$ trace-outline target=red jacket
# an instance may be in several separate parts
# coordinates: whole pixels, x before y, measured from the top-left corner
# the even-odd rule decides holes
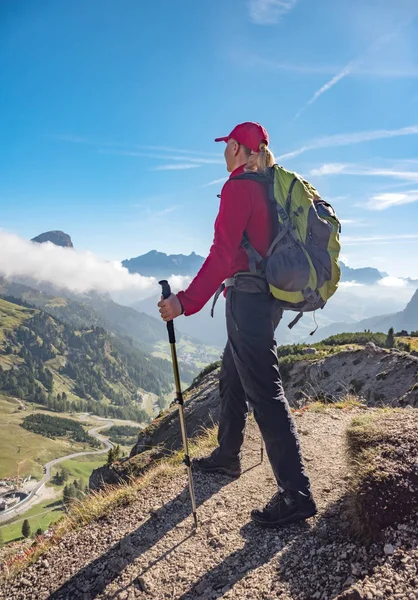
[[[184,314],[188,316],[199,312],[214,294],[224,280],[241,271],[249,271],[248,257],[245,250],[240,246],[244,231],[247,233],[250,242],[261,255],[265,256],[273,237],[273,224],[268,199],[267,190],[257,182],[249,180],[233,180],[234,176],[244,173],[244,165],[233,171],[222,189],[219,212],[215,222],[214,240],[207,258],[196,276],[185,291],[179,292],[177,295],[184,308]]]

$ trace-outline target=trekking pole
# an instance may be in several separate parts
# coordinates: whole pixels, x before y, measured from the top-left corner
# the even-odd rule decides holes
[[[191,501],[195,529],[198,523],[196,509],[196,504],[193,484],[191,464],[189,454],[187,433],[184,412],[184,402],[181,388],[179,371],[176,348],[176,341],[173,320],[167,322],[167,327],[172,359],[174,375],[176,395],[176,402],[179,406],[179,414],[184,453],[184,462],[187,468],[189,490]],[[163,298],[166,299],[171,295],[171,290],[168,281],[163,280],[158,283],[161,285]]]
[[[261,434],[260,449],[260,462],[263,463],[264,457],[264,449],[263,438]]]

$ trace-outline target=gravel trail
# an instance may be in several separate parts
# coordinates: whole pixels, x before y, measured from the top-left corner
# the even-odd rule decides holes
[[[276,489],[269,463],[260,464],[260,438],[255,422],[249,421],[243,456],[244,474],[233,482],[220,475],[207,476],[195,471],[194,477],[200,526],[193,535],[186,474],[158,481],[139,493],[135,502],[68,536],[12,581],[4,583],[0,591],[0,598],[10,600],[34,600],[50,598],[54,600],[130,600],[137,598],[148,600],[210,600],[215,598],[255,600],[332,600],[391,599],[416,600],[418,588],[418,536],[416,523],[404,524],[394,531],[388,530],[380,543],[367,547],[352,541],[342,511],[342,500],[346,491],[347,467],[344,452],[344,431],[359,409],[344,411],[330,409],[321,413],[307,412],[295,415],[304,455],[320,514],[306,524],[293,525],[277,530],[261,530],[250,521],[250,512],[253,507],[264,504]]]

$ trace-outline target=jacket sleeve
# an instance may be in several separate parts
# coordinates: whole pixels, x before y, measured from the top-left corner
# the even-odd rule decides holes
[[[213,242],[209,254],[200,270],[187,289],[176,294],[183,306],[185,315],[189,316],[200,311],[216,291],[224,280],[232,275],[233,262],[242,240],[243,234],[251,214],[251,199],[249,187],[245,185],[246,181],[238,181],[228,180],[222,190],[219,212],[215,222],[215,229]]]

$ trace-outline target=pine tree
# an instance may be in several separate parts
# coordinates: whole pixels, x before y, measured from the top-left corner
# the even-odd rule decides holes
[[[43,533],[43,531],[41,527],[39,527],[36,531],[36,536],[42,535]]]
[[[29,522],[26,518],[23,522],[22,527],[22,535],[26,538],[28,538],[30,536],[31,530]]]
[[[388,334],[386,340],[386,347],[389,348],[394,348],[395,344],[394,331],[393,327],[391,327],[388,332]]]
[[[69,484],[64,487],[63,494],[63,504],[67,507],[69,506],[76,496],[76,490],[73,484]]]

